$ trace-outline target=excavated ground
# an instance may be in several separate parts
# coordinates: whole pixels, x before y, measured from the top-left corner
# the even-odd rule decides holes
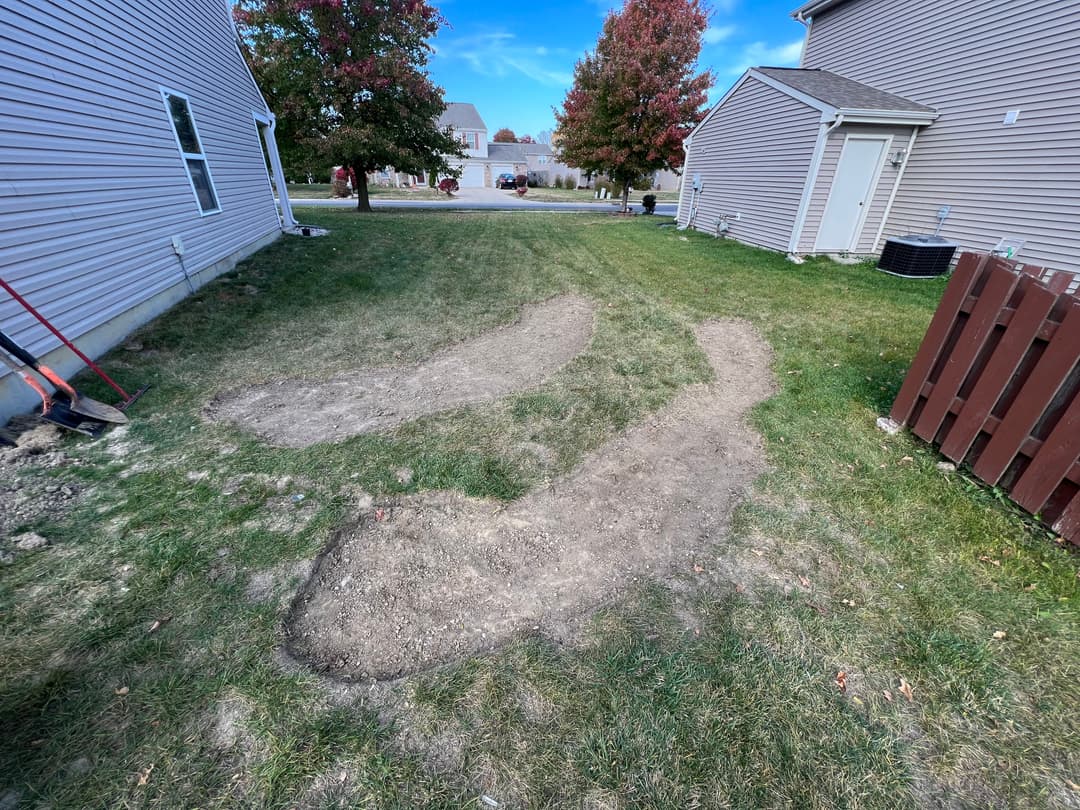
[[[696,562],[727,529],[732,508],[764,466],[759,438],[744,421],[747,410],[773,392],[769,347],[748,323],[732,320],[704,323],[695,332],[716,373],[715,382],[688,387],[669,406],[586,458],[576,471],[509,505],[447,493],[426,493],[378,502],[333,541],[293,604],[287,623],[289,651],[322,672],[351,679],[393,679],[468,655],[491,651],[516,635],[540,632],[559,639],[571,634],[582,618],[638,581],[670,577],[673,572],[705,570]],[[532,334],[528,342],[541,340],[540,332],[564,346],[528,346],[533,355],[572,357],[580,342],[566,334],[567,322],[553,324],[550,312],[533,311],[519,327]],[[497,356],[500,368],[526,370],[532,361],[519,355],[527,344],[516,340],[513,350],[499,345],[499,331],[466,345],[470,357]],[[380,423],[378,397],[372,392],[364,414],[340,429],[355,430],[404,418],[398,400],[380,388],[394,413]],[[445,382],[454,373],[428,371],[468,367],[450,351],[410,372],[411,378]],[[486,399],[502,389],[485,375],[478,382]],[[576,322],[588,305],[573,300],[570,322]],[[476,401],[475,392],[461,389],[459,403]]]

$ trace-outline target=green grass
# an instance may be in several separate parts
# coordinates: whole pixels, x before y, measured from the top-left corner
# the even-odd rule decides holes
[[[425,186],[413,189],[378,186],[369,186],[368,190],[369,196],[384,199],[416,199],[437,198],[440,193]],[[328,183],[314,183],[312,184],[288,184],[287,188],[290,200],[317,199],[332,199],[332,185]]]
[[[0,798],[10,788],[30,807],[298,807],[478,807],[481,793],[514,807],[842,807],[967,806],[1062,807],[1077,803],[1080,636],[1076,557],[966,474],[941,474],[934,451],[906,434],[887,438],[873,424],[887,410],[944,286],[816,260],[797,267],[773,254],[667,227],[664,219],[553,215],[310,212],[305,217],[334,231],[328,239],[283,238],[137,334],[142,351],[115,350],[103,362],[124,384],[153,383],[122,442],[68,439],[63,448],[76,462],[51,474],[89,491],[81,507],[63,519],[34,525],[54,543],[0,569]],[[752,413],[771,464],[712,555],[727,579],[691,588],[683,578],[647,584],[597,615],[581,645],[561,647],[537,638],[406,681],[387,696],[398,722],[383,723],[365,688],[347,699],[321,687],[315,675],[280,664],[281,620],[293,588],[283,573],[268,603],[247,598],[252,573],[282,570],[319,552],[351,513],[359,488],[376,495],[442,488],[507,500],[575,466],[584,455],[709,373],[687,327],[712,316],[751,320],[774,347],[778,393]],[[538,390],[420,420],[389,433],[301,450],[274,449],[199,415],[218,391],[287,374],[317,377],[358,366],[415,363],[439,347],[507,322],[524,305],[564,291],[583,293],[600,303],[596,334],[585,353]],[[301,492],[306,499],[276,524],[265,504]],[[545,444],[551,457],[516,453],[523,441]],[[914,686],[914,704],[898,693],[901,676]],[[108,398],[99,382],[85,378],[87,394]],[[394,477],[400,466],[415,470],[408,486]],[[846,695],[833,682],[840,670],[849,673]]]

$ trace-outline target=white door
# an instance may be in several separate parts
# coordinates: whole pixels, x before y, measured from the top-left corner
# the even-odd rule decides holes
[[[484,186],[484,168],[483,164],[466,164],[463,169],[463,172],[459,180],[460,187],[465,188],[480,188]]]
[[[844,144],[818,233],[815,248],[817,252],[848,251],[854,249],[868,212],[868,208],[879,178],[888,146],[892,138],[857,137],[849,136]]]

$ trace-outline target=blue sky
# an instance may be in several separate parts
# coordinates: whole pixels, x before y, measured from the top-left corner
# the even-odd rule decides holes
[[[450,24],[433,41],[436,52],[429,65],[433,79],[446,90],[446,101],[475,103],[492,136],[497,129],[508,125],[518,136],[555,128],[552,107],[561,107],[577,60],[594,47],[607,11],[622,4],[605,0],[534,0],[530,2],[474,2],[470,0],[433,0]],[[712,0],[709,24],[699,64],[717,74],[716,85],[710,93],[710,102],[717,101],[746,68],[754,65],[795,66],[798,61],[805,28],[788,15],[802,0]]]

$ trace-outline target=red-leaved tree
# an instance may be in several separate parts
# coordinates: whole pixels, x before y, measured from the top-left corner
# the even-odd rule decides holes
[[[623,211],[627,206],[630,187],[662,168],[678,169],[683,163],[682,141],[706,113],[707,92],[715,80],[710,71],[694,72],[708,18],[699,0],[626,0],[620,12],[609,12],[595,49],[575,65],[574,83],[556,115],[562,158],[567,164],[597,174],[604,173],[622,187]]]
[[[421,0],[240,0],[235,15],[253,72],[278,119],[278,133],[315,152],[328,161],[350,167],[357,176],[358,210],[371,211],[364,176],[389,165],[402,172],[455,174],[447,158],[464,156],[461,145],[447,132],[437,130],[436,119],[446,109],[442,90],[433,83],[425,70],[431,50],[428,41],[445,22],[436,8]]]
[[[515,133],[511,129],[504,127],[497,130],[492,139],[493,142],[498,143],[516,143],[517,139]]]

